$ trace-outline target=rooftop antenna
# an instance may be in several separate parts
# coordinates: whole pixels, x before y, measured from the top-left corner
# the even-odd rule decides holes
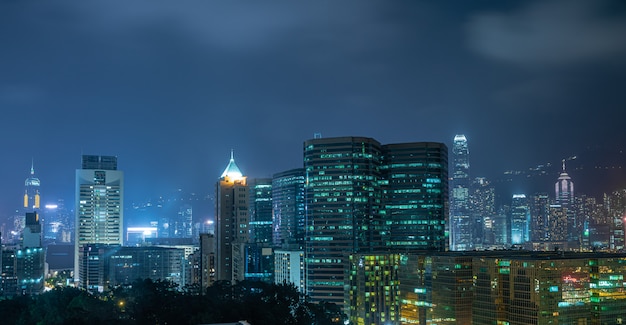
[[[316,132],[315,134],[314,132],[314,139],[320,139],[322,138],[322,134],[320,132]]]

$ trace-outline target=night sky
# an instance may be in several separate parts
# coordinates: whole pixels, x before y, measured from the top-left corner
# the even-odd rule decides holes
[[[228,162],[231,148],[241,170],[250,177],[269,177],[274,173],[302,166],[302,142],[319,132],[325,137],[353,135],[373,137],[383,143],[434,141],[450,144],[455,134],[464,132],[470,143],[472,176],[498,177],[506,169],[522,169],[542,163],[588,152],[590,147],[618,153],[626,138],[626,1],[267,1],[1,1],[0,6],[0,217],[19,208],[26,178],[33,158],[37,177],[41,179],[44,204],[61,197],[73,203],[75,169],[79,168],[81,154],[115,155],[125,175],[126,203],[139,201],[180,189],[212,195],[215,183]]]

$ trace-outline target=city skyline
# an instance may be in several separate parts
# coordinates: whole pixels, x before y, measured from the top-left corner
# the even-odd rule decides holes
[[[0,53],[0,150],[5,153],[0,176],[0,218],[21,208],[23,185],[32,163],[41,184],[42,205],[62,198],[71,203],[75,173],[82,154],[118,155],[125,178],[128,202],[153,198],[180,188],[203,195],[210,194],[223,166],[223,157],[233,148],[243,169],[251,177],[269,177],[275,173],[302,167],[301,144],[318,132],[324,137],[353,136],[373,137],[384,143],[432,141],[451,144],[454,134],[465,134],[471,143],[472,175],[493,178],[508,169],[524,170],[546,162],[559,165],[560,160],[596,147],[607,148],[622,158],[626,98],[622,91],[626,83],[626,46],[621,38],[626,32],[626,5],[618,1],[548,1],[457,3],[416,2],[396,4],[370,2],[265,4],[139,2],[130,6],[100,1],[89,5],[61,1],[54,4],[0,3],[0,38],[6,40]],[[586,192],[585,182],[576,173],[574,160],[567,168],[582,193]],[[615,190],[618,184],[609,184],[605,191]],[[545,184],[553,184],[555,178],[549,175]]]

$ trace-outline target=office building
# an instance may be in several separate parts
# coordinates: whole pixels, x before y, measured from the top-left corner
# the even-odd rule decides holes
[[[565,159],[562,162],[562,170],[555,184],[555,193],[556,203],[562,206],[567,211],[567,231],[568,235],[566,239],[570,242],[570,246],[575,247],[580,245],[580,240],[582,229],[582,225],[577,222],[576,210],[574,208],[574,183],[566,170]]]
[[[80,286],[91,292],[103,292],[108,291],[118,286],[126,286],[139,279],[164,280],[170,281],[178,285],[183,285],[184,271],[183,266],[185,262],[184,249],[152,246],[132,247],[127,247],[116,245],[94,244],[82,245],[80,253],[82,257]]]
[[[319,138],[306,141],[304,147],[306,222],[305,259],[306,263],[307,293],[313,301],[330,301],[349,308],[347,271],[350,265],[349,255],[355,253],[366,254],[380,250],[401,249],[444,250],[446,239],[445,226],[448,215],[447,158],[447,147],[440,143],[420,142],[382,145],[374,139],[361,137],[340,137],[336,138]]]
[[[356,254],[352,256],[350,272],[350,318],[353,324],[506,324],[515,325],[538,324],[622,324],[626,305],[626,286],[623,281],[626,270],[626,254],[556,252],[502,251],[447,252],[426,252],[420,251]]]
[[[274,283],[279,284],[292,284],[300,293],[304,294],[306,293],[305,270],[304,250],[290,250],[278,249],[274,251]]]
[[[530,217],[530,211],[527,198],[525,194],[513,194],[510,215],[510,235],[511,245],[521,245],[529,241]]]
[[[23,207],[25,212],[31,212],[36,211],[40,209],[40,204],[41,200],[40,195],[40,180],[35,176],[34,165],[32,162],[29,177],[25,181],[25,192],[23,200]]]
[[[531,197],[531,228],[530,226],[531,233],[530,237],[533,242],[542,242],[548,240],[550,232],[549,221],[550,201],[547,193],[537,193]]]
[[[473,240],[472,236],[474,223],[471,219],[470,212],[470,200],[469,195],[471,182],[470,175],[469,152],[467,138],[463,134],[454,136],[452,152],[452,177],[450,183],[451,196],[450,197],[450,222],[449,226],[450,236],[450,250],[469,250],[473,249]]]
[[[298,168],[274,174],[272,180],[272,203],[273,207],[272,211],[273,217],[273,243],[275,247],[303,247],[305,234],[305,198],[304,194],[305,178],[305,174],[304,169]]]
[[[398,324],[400,319],[399,307],[400,303],[398,273],[401,255],[389,253],[381,254],[355,254],[350,256],[349,286],[350,320],[351,324],[360,325],[375,325]]]
[[[81,271],[87,269],[79,264],[85,261],[79,258],[85,254],[80,253],[83,246],[89,244],[112,245],[123,245],[123,211],[124,177],[123,172],[117,169],[117,157],[107,156],[83,155],[81,169],[76,170],[75,212],[76,216],[75,229],[75,280],[82,284],[87,283],[81,279]]]
[[[250,241],[254,243],[263,243],[272,244],[272,179],[268,178],[258,178],[256,179],[252,179],[249,183],[250,221]]]
[[[387,233],[383,235],[383,245],[388,248],[395,249],[414,249],[443,251],[446,247],[445,227],[448,214],[445,208],[448,201],[448,155],[447,148],[443,143],[425,142],[408,143],[382,145],[381,185],[383,206],[381,208],[380,213],[388,229],[380,229]]]
[[[494,227],[496,217],[495,194],[495,189],[487,179],[483,177],[476,177],[470,188],[470,219],[473,223],[471,228],[473,231],[472,237],[474,246],[476,249],[496,247]]]
[[[233,283],[244,280],[246,260],[245,253],[245,246],[249,241],[249,192],[247,180],[235,162],[233,152],[227,166],[216,185],[216,220],[215,224],[216,234],[216,281],[229,281]]]
[[[305,255],[306,261],[307,293],[313,302],[326,301],[343,306],[347,287],[344,276],[349,266],[349,254],[360,252],[367,252],[381,247],[381,217],[379,211],[382,204],[382,194],[380,189],[382,154],[382,148],[379,142],[371,138],[357,137],[311,139],[304,142],[304,165],[306,176],[305,187],[306,209],[306,248]]]

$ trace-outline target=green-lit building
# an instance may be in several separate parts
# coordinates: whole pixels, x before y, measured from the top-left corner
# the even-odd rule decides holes
[[[626,272],[626,254],[554,252],[504,251],[476,252],[434,252],[415,251],[398,253],[353,254],[350,272],[350,303],[351,319],[354,324],[493,324],[497,325],[558,324],[626,324],[626,283],[624,279]]]
[[[414,249],[444,251],[446,242],[445,225],[448,214],[448,198],[447,147],[443,143],[421,142],[381,145],[376,139],[361,137],[340,137],[307,140],[304,144],[306,227],[305,253],[307,285],[307,293],[313,301],[331,301],[348,308],[351,289],[348,284],[349,255],[356,253],[364,254],[393,249]]]
[[[345,277],[349,263],[349,254],[363,251],[368,252],[381,247],[381,217],[380,212],[382,194],[380,188],[381,177],[382,149],[379,142],[371,138],[353,137],[327,138],[309,140],[304,143],[306,222],[305,257],[306,263],[307,293],[313,301],[326,301],[336,303],[343,306],[347,287]]]

